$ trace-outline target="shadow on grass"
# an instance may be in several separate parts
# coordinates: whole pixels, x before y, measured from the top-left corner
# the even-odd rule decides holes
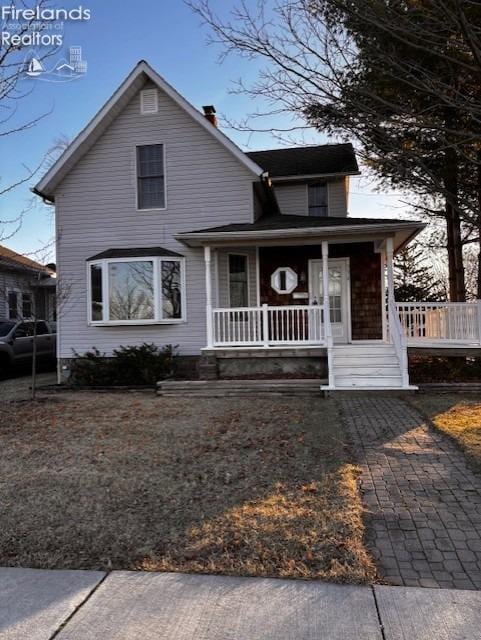
[[[361,508],[346,435],[334,401],[320,399],[197,399],[85,393],[63,395],[63,402],[31,406],[10,405],[1,415],[0,436],[3,450],[0,477],[2,484],[2,526],[0,530],[0,564],[39,567],[100,568],[134,568],[307,578],[360,582],[373,578],[373,565],[364,548]]]

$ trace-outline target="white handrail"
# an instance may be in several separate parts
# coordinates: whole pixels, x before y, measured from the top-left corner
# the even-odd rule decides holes
[[[402,386],[406,388],[409,384],[408,362],[406,338],[400,321],[395,302],[393,298],[388,298],[388,312],[389,332],[391,340],[394,346],[401,370],[402,380]]]

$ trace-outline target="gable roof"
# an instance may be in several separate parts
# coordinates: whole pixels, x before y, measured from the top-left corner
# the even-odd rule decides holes
[[[249,152],[246,155],[268,172],[272,178],[283,177],[294,177],[314,175],[328,175],[337,174],[346,175],[359,173],[359,169],[352,143],[344,144],[333,144],[288,148]]]
[[[158,88],[164,92],[245,166],[253,175],[260,176],[264,170],[236,146],[224,133],[214,126],[196,109],[155,71],[146,61],[140,60],[124,81],[100,110],[97,114],[77,136],[69,146],[33,189],[36,194],[50,201],[54,202],[54,193],[57,186],[75,165],[91,147],[133,97],[143,86],[147,80],[151,80]]]
[[[55,274],[52,270],[45,266],[4,246],[0,246],[0,269],[2,265],[9,268],[40,272],[51,275]]]

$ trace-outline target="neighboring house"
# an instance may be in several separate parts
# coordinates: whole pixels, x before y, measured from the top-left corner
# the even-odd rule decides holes
[[[0,245],[0,319],[30,319],[34,317],[53,322],[56,318],[56,280],[53,265],[45,266],[8,248]]]
[[[216,127],[215,108],[205,106],[203,115],[142,60],[35,188],[37,194],[56,205],[58,271],[60,281],[68,285],[69,295],[59,319],[58,352],[66,369],[73,352],[83,352],[95,346],[109,355],[115,347],[149,342],[178,345],[181,355],[200,360],[201,374],[206,377],[282,373],[328,376],[328,388],[408,388],[407,345],[475,347],[481,343],[478,305],[394,305],[392,255],[412,240],[425,225],[416,221],[348,217],[349,177],[360,173],[351,144],[329,145],[244,153]]]

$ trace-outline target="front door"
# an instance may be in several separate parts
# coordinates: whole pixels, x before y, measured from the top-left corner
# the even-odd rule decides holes
[[[329,267],[329,289],[330,317],[332,329],[333,341],[339,343],[345,343],[350,341],[350,299],[349,258],[339,258],[337,259],[329,259],[328,263]],[[309,294],[310,304],[323,304],[323,277],[322,260],[309,260]]]

